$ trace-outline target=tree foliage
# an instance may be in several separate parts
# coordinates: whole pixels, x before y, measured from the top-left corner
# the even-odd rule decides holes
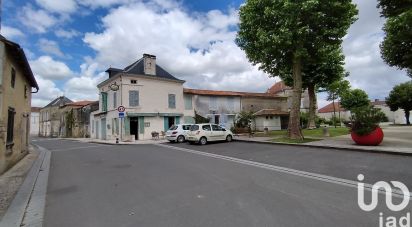
[[[349,26],[355,21],[357,12],[356,7],[350,0],[300,0],[296,1],[288,0],[247,0],[245,4],[240,9],[240,22],[238,34],[236,41],[239,47],[245,51],[249,61],[255,64],[259,64],[259,68],[272,76],[292,75],[293,87],[292,104],[289,122],[288,133],[290,138],[302,140],[303,136],[299,128],[300,103],[302,88],[302,72],[307,64],[316,63],[317,59],[322,58],[331,46],[340,46]]]
[[[386,99],[386,104],[390,107],[391,111],[395,111],[399,109],[403,109],[405,111],[405,115],[406,121],[408,125],[410,124],[409,117],[409,113],[412,109],[412,82],[408,82],[395,86]]]
[[[378,127],[380,122],[385,121],[385,119],[387,119],[385,115],[381,110],[370,105],[365,105],[367,106],[363,106],[353,109],[351,120],[352,120],[352,128],[351,126],[352,131],[359,135],[368,135]]]
[[[358,108],[366,107],[370,106],[370,101],[366,92],[360,89],[354,89],[342,94],[341,101],[341,106],[346,109],[352,111]]]
[[[383,29],[386,35],[383,42],[380,44],[382,57],[388,65],[402,69],[406,69],[410,77],[412,77],[412,0],[380,0],[378,5],[382,10],[381,15],[388,18]]]

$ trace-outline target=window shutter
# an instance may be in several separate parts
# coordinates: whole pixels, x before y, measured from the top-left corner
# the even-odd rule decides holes
[[[169,122],[168,119],[169,121],[168,117],[164,117],[164,131],[166,132],[167,131],[169,127],[167,126],[169,126]]]
[[[180,124],[180,117],[178,116],[176,117],[175,118],[175,123],[176,125]]]
[[[175,94],[169,94],[168,97],[168,104],[169,108],[174,108],[172,109],[176,108],[176,103]]]
[[[144,134],[145,125],[144,124],[144,117],[142,116],[140,117],[139,118],[139,132],[140,134]]]
[[[130,107],[134,107],[139,106],[139,91],[129,91],[129,105]]]
[[[102,112],[106,112],[107,110],[107,94],[106,92],[102,92],[101,94],[102,96]]]
[[[130,135],[130,119],[131,118],[127,117],[125,118],[124,119],[125,131],[125,135]]]
[[[116,109],[117,107],[117,94],[115,91],[113,94],[113,108]]]

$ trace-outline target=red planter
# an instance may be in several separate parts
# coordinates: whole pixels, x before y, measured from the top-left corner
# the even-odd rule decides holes
[[[382,129],[379,127],[377,127],[374,131],[367,135],[358,135],[352,131],[351,136],[354,142],[359,145],[370,146],[376,146],[380,144],[383,140],[384,136]]]

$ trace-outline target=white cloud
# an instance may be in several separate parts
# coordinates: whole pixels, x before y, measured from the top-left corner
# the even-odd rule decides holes
[[[69,39],[77,36],[81,35],[81,33],[73,29],[66,30],[62,29],[59,29],[55,31],[55,34],[57,37]]]
[[[41,38],[38,43],[39,48],[42,52],[60,57],[64,57],[65,56],[62,51],[61,51],[57,42],[55,41],[50,40],[42,38]]]
[[[106,76],[104,73],[95,76],[89,77],[91,76],[84,76],[76,77],[72,78],[65,83],[64,88],[65,94],[69,95],[71,99],[78,101],[83,100],[97,100],[98,98],[98,93],[97,84],[98,84],[104,80]]]
[[[51,80],[44,79],[43,77],[36,75],[36,80],[40,88],[38,93],[33,94],[32,99],[32,106],[41,107],[45,106],[46,105],[54,99],[64,94],[63,93],[59,88],[57,88],[55,83]]]
[[[2,35],[9,39],[13,39],[17,38],[22,37],[24,36],[23,32],[16,28],[3,25],[1,28],[1,31]]]
[[[43,8],[49,11],[59,13],[71,13],[75,11],[77,7],[75,0],[36,0],[37,4],[41,6]]]
[[[175,76],[188,81],[185,86],[205,88],[252,91],[259,91],[263,92],[270,87],[274,80],[258,70],[248,62],[244,52],[234,43],[236,32],[232,29],[238,22],[237,12],[231,9],[228,14],[215,10],[204,13],[189,14],[184,8],[174,2],[167,0],[147,3],[139,2],[121,6],[113,10],[106,16],[102,20],[104,30],[100,33],[87,33],[83,41],[96,51],[97,55],[95,61],[101,70],[110,67],[124,67],[141,57],[144,52],[157,55],[158,63]]]
[[[46,79],[57,80],[65,79],[69,77],[74,75],[74,74],[66,64],[62,62],[54,60],[52,57],[48,56],[42,56],[37,59],[33,61],[30,61],[30,65],[34,73],[42,78]]]
[[[27,5],[22,8],[22,9],[18,16],[18,17],[22,24],[23,24],[27,27],[33,31],[37,33],[45,33],[49,28],[53,26],[58,22],[57,18],[56,18],[44,10],[35,10],[31,5]]]
[[[111,6],[124,4],[130,2],[132,2],[132,0],[77,0],[79,4],[89,7],[93,8],[105,7],[109,7]]]

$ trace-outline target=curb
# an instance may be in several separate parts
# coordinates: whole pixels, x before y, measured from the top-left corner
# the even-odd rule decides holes
[[[256,143],[273,145],[294,146],[306,147],[310,148],[331,149],[343,150],[347,151],[364,152],[375,153],[386,154],[395,155],[408,156],[412,156],[412,153],[399,152],[386,150],[371,150],[358,148],[340,147],[330,146],[312,145],[302,144],[282,143],[278,142],[260,141],[250,141],[244,140],[234,139],[234,141],[248,143]]]
[[[7,210],[0,223],[0,227],[19,227],[23,225],[28,226],[42,226],[43,222],[46,192],[50,161],[50,151],[36,145],[32,145],[39,151],[39,155],[37,159],[33,164],[30,170]]]
[[[139,144],[133,143],[124,143],[124,142],[116,144],[117,143],[109,143],[97,141],[82,141],[74,139],[66,138],[62,138],[62,140],[74,141],[76,142],[93,143],[97,144],[110,145],[110,146],[115,145],[147,145],[160,144],[158,143],[146,143],[148,144],[143,143]]]

